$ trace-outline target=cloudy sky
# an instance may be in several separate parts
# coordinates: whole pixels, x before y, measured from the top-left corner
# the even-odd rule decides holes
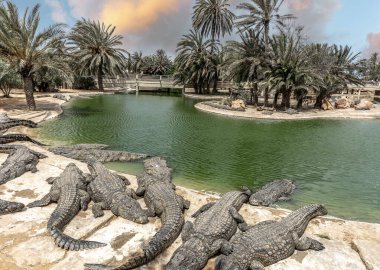
[[[103,21],[108,24],[117,25],[117,31],[124,36],[124,47],[131,52],[140,50],[146,53],[150,53],[160,48],[167,50],[170,54],[174,54],[176,44],[182,35],[188,32],[191,26],[191,13],[195,0],[14,0],[21,10],[36,3],[41,4],[41,22],[43,26],[56,22],[61,22],[71,26],[80,18],[90,18]],[[283,13],[291,13],[298,17],[297,24],[304,25],[309,40],[315,42],[325,42],[351,45],[356,52],[362,51],[364,56],[376,51],[380,53],[380,0],[285,0],[282,10]],[[235,11],[235,6],[243,0],[231,0],[231,8]]]

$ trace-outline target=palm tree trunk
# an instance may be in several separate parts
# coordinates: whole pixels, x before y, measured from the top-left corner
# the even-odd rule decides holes
[[[258,94],[258,84],[256,81],[253,85],[254,89],[254,105],[258,106],[259,105]]]
[[[278,101],[278,97],[280,93],[279,91],[276,91],[274,97],[273,104],[273,108],[276,108],[277,106]]]
[[[36,106],[33,93],[34,89],[32,76],[28,75],[29,76],[23,76],[24,90],[26,98],[27,106],[28,106],[28,110],[34,111],[36,110]]]
[[[99,66],[97,77],[98,75],[98,83],[99,91],[104,91],[103,78],[102,65]]]
[[[314,105],[314,108],[316,108],[320,109],[322,107],[322,103],[324,98],[324,95],[323,94],[319,94],[317,97],[316,102]]]
[[[287,89],[282,93],[282,95],[281,108],[285,109],[290,108],[290,104],[291,90]]]
[[[264,91],[264,107],[269,107],[269,89],[267,86]]]
[[[299,98],[297,104],[297,110],[300,109],[302,109],[303,99],[304,98]]]

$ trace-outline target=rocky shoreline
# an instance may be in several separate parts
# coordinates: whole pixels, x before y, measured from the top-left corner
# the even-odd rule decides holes
[[[159,218],[151,218],[148,224],[142,225],[120,218],[115,217],[107,210],[105,216],[95,219],[90,211],[81,211],[65,229],[67,234],[77,239],[89,240],[109,243],[106,247],[94,250],[75,252],[62,250],[54,245],[46,229],[46,223],[55,207],[54,204],[47,207],[30,209],[17,213],[0,217],[0,269],[83,269],[83,263],[90,262],[109,263],[119,265],[129,257],[139,252],[142,246],[154,235],[161,225]],[[317,218],[310,223],[306,233],[324,244],[326,249],[320,252],[310,251],[298,251],[291,257],[267,268],[270,269],[380,269],[380,259],[378,255],[380,248],[380,224],[350,221],[328,216]],[[88,172],[87,164],[54,154],[42,147],[26,143],[22,143],[31,149],[48,156],[37,165],[38,172],[34,174],[29,172],[18,178],[0,186],[0,199],[20,202],[26,204],[42,197],[49,190],[50,186],[45,180],[49,177],[58,176],[69,163],[74,162],[83,172]],[[278,220],[289,214],[288,210],[245,205],[240,212],[250,226],[262,221],[269,220]],[[177,193],[186,199],[191,201],[190,209],[184,213],[186,220],[192,220],[191,215],[203,204],[217,200],[218,196],[181,187],[177,187]],[[153,261],[140,269],[160,269],[169,259],[174,250],[180,245],[181,240],[177,239],[171,247]],[[16,110],[8,110],[10,117],[38,116],[30,119],[39,122],[44,121],[60,114],[60,110],[45,111],[45,116]],[[37,100],[57,105],[59,107],[66,101],[48,96]],[[136,177],[132,175],[123,175],[130,180],[132,188],[137,188]],[[205,269],[213,269],[214,260],[211,260]],[[7,154],[0,154],[0,162],[5,161]],[[81,93],[71,94],[73,97]],[[28,129],[22,129],[28,133]]]
[[[275,112],[268,114],[261,111],[257,111],[255,107],[247,107],[245,111],[237,111],[221,109],[214,106],[210,106],[207,102],[200,102],[195,105],[195,108],[201,111],[209,113],[231,117],[234,117],[248,119],[256,119],[279,120],[298,120],[321,119],[380,119],[380,107],[378,106],[370,110],[366,111],[359,111],[352,108],[337,110],[324,111],[322,110],[312,109],[295,114],[288,114],[284,112]]]

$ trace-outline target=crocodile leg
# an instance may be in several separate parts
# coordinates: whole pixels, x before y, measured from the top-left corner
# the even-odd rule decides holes
[[[206,211],[212,207],[212,206],[216,204],[213,201],[212,203],[208,203],[204,205],[191,216],[191,217],[196,218],[202,213]]]
[[[183,227],[181,237],[183,242],[185,242],[190,238],[194,231],[193,223],[189,221],[186,221],[186,222]]]
[[[176,195],[176,199],[180,206],[183,210],[188,209],[189,209],[190,205],[190,201],[186,200],[181,196],[177,194]]]
[[[107,208],[105,207],[104,202],[99,202],[101,203],[94,203],[94,205],[92,207],[92,212],[95,218],[96,218],[100,217],[104,215],[104,213],[103,209]]]
[[[91,199],[89,195],[86,191],[79,189],[78,192],[80,197],[80,201],[81,209],[85,211],[86,209],[87,211],[88,205]]]
[[[32,173],[36,173],[38,171],[36,165],[34,164],[28,164],[27,166],[26,164],[26,169]]]
[[[296,232],[293,232],[292,236],[295,243],[295,247],[297,250],[304,251],[309,249],[317,251],[323,250],[324,249],[324,245],[320,242],[318,241],[305,236],[299,238]]]
[[[265,268],[263,264],[258,261],[252,261],[250,264],[249,269],[252,270],[264,270]]]
[[[46,179],[46,182],[49,184],[53,184],[55,180],[56,181],[59,177],[50,177]]]
[[[219,239],[215,241],[214,242],[211,247],[212,253],[215,254],[219,253],[219,251],[224,255],[230,255],[233,251],[233,246],[230,242],[225,239]]]
[[[235,219],[238,224],[239,229],[243,232],[248,230],[248,226],[244,219],[238,212],[235,207],[230,207],[229,212],[234,219]]]
[[[53,190],[47,194],[40,200],[38,200],[27,205],[28,208],[41,207],[47,206],[48,205],[52,202],[57,202],[59,198],[60,194],[61,193],[57,190]]]
[[[137,200],[140,199],[140,198],[133,189],[126,187],[125,190],[125,194],[126,192],[127,196],[132,197],[132,198]]]
[[[115,173],[114,175],[122,180],[125,184],[126,185],[130,185],[130,181],[125,177],[121,175]]]

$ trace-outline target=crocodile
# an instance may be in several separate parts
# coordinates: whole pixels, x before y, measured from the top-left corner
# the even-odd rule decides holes
[[[23,210],[25,207],[25,205],[21,203],[16,202],[12,202],[3,200],[0,199],[0,216],[3,215],[11,213],[19,212]]]
[[[171,170],[167,165],[166,160],[159,157],[155,157],[144,161],[145,172],[138,177],[138,187],[136,194],[140,196],[143,195],[149,212],[151,216],[157,215],[161,217],[162,228],[157,232],[149,242],[143,249],[143,253],[136,257],[131,258],[124,264],[118,267],[112,267],[104,265],[94,264],[84,264],[87,269],[133,269],[141,266],[151,261],[160,254],[175,241],[180,234],[184,223],[183,210],[189,208],[190,202],[185,200],[180,196],[175,193],[175,187],[171,181]]]
[[[265,221],[257,224],[251,227],[245,232],[237,234],[231,241],[233,252],[226,256],[221,256],[217,260],[215,270],[244,270],[248,269],[255,270],[264,270],[265,267],[285,259],[293,254],[295,250],[313,250],[317,251],[325,249],[323,244],[311,238],[303,236],[305,230],[310,220],[318,216],[326,215],[327,211],[325,207],[321,205],[308,205],[293,212],[281,221]]]
[[[46,156],[31,150],[26,147],[22,146],[0,146],[0,152],[9,152],[8,156],[4,163],[0,167],[0,184],[3,184],[18,177],[22,175],[26,172],[30,171],[33,173],[37,172],[37,168],[36,166],[41,158],[46,158]]]
[[[0,131],[4,131],[11,128],[18,126],[23,126],[32,128],[36,128],[37,126],[38,125],[34,122],[30,120],[17,119],[9,118],[6,113],[0,113]]]
[[[289,200],[288,196],[294,191],[296,187],[292,180],[275,180],[269,183],[264,186],[258,191],[251,195],[249,202],[252,205],[257,206],[261,205],[264,206],[268,206],[280,200]]]
[[[65,235],[62,231],[65,225],[69,223],[81,209],[86,210],[90,199],[90,197],[86,191],[86,184],[85,177],[78,167],[71,162],[65,169],[59,177],[52,177],[47,179],[48,183],[52,184],[52,186],[49,193],[42,198],[42,199],[29,204],[28,207],[40,207],[49,205],[52,202],[58,202],[58,204],[48,221],[47,228],[50,234],[58,246],[66,250],[77,250],[92,249],[105,246],[107,244],[91,241],[86,241],[73,239],[72,237]]]
[[[175,251],[166,267],[167,270],[192,270],[203,269],[210,258],[220,253],[228,255],[231,251],[231,245],[228,241],[236,232],[238,228],[243,231],[247,229],[247,225],[242,217],[238,212],[242,205],[248,201],[251,192],[248,189],[243,191],[233,191],[225,194],[215,203],[209,203],[203,206],[191,216],[196,218],[193,225],[189,220],[185,223],[181,237],[182,237],[183,244]]]
[[[90,144],[78,144],[80,145],[68,146],[63,146],[59,147],[49,148],[49,150],[55,154],[78,160],[88,162],[95,159],[100,162],[125,161],[131,161],[143,159],[148,157],[147,155],[143,154],[132,153],[123,151],[119,151],[107,150],[105,145],[99,145],[97,144],[92,147]]]
[[[104,215],[103,210],[111,210],[114,215],[142,224],[149,223],[147,211],[142,209],[140,205],[137,201],[138,197],[132,189],[125,187],[131,183],[126,178],[111,172],[101,163],[97,161],[92,161],[88,163],[88,168],[91,173],[91,180],[87,187],[87,190],[91,198],[95,203],[92,208],[92,211],[95,217],[99,217]]]

